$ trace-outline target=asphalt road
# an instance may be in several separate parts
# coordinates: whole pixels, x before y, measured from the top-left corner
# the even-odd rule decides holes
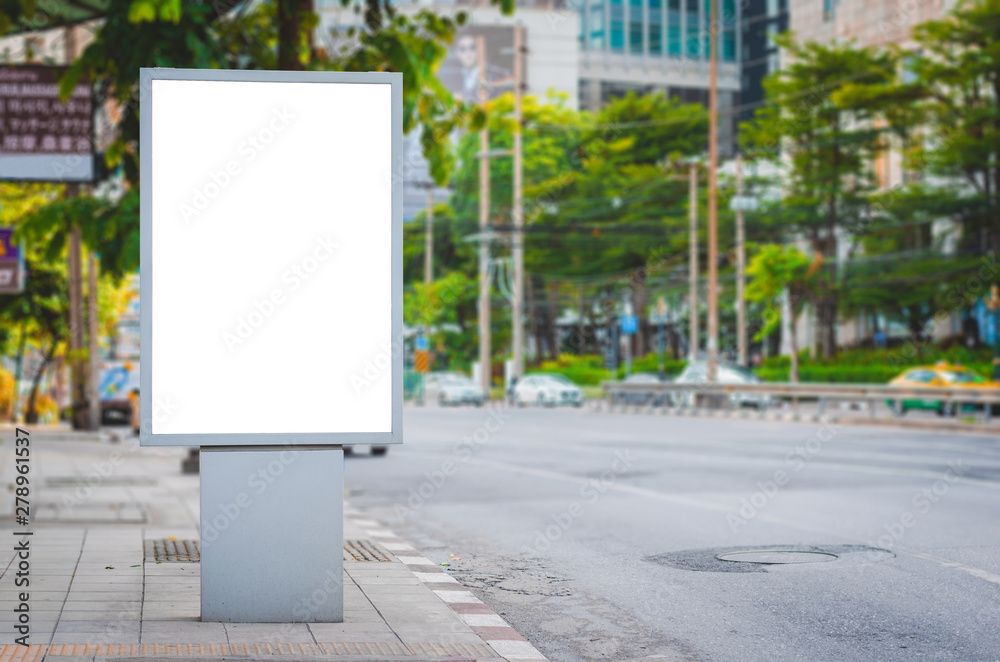
[[[351,503],[378,516],[450,570],[552,660],[915,660],[1000,661],[1000,438],[860,427],[595,413],[575,410],[408,409],[405,414],[405,446],[392,448],[386,457],[349,457],[346,476]],[[763,559],[814,560],[819,562],[773,565],[717,560],[719,554],[751,550],[826,553],[769,555]]]

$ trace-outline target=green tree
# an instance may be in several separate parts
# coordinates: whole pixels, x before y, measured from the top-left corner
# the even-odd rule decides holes
[[[914,146],[913,162],[930,174],[944,177],[956,194],[946,198],[946,211],[962,221],[961,248],[981,255],[989,251],[1000,252],[1000,226],[995,219],[1000,203],[1000,53],[1000,0],[964,0],[944,18],[927,22],[915,27],[913,36],[919,50],[906,61],[923,96],[920,104],[926,123],[925,138]]]
[[[25,348],[35,348],[42,359],[35,373],[31,378],[32,384],[27,406],[26,422],[30,424],[37,423],[38,417],[36,406],[38,392],[42,379],[62,348],[68,333],[68,309],[66,293],[68,285],[64,270],[50,266],[41,261],[26,261],[25,291],[17,295],[0,296],[0,322],[5,328],[16,329],[19,359],[23,357]]]
[[[755,338],[762,341],[780,325],[782,305],[787,300],[790,313],[788,321],[790,326],[791,358],[790,382],[796,383],[799,378],[799,361],[797,339],[797,320],[806,302],[815,296],[821,256],[813,260],[796,248],[783,245],[771,244],[762,246],[747,266],[747,274],[750,278],[744,297],[749,301],[763,304],[765,321]]]
[[[404,320],[407,326],[423,328],[427,334],[437,366],[466,370],[478,356],[477,305],[478,287],[476,280],[456,270],[428,284],[414,281],[407,289],[404,295]],[[494,318],[494,355],[503,355],[499,349],[509,344],[509,316],[504,315]]]
[[[898,56],[892,52],[858,48],[853,44],[797,43],[791,35],[782,35],[777,42],[787,52],[789,64],[765,79],[766,106],[759,110],[752,121],[742,126],[741,138],[752,158],[776,158],[779,152],[788,159],[788,171],[782,182],[784,189],[783,201],[769,210],[770,221],[783,233],[794,233],[808,241],[813,252],[823,255],[823,266],[818,275],[815,308],[817,316],[817,342],[825,359],[833,355],[836,345],[835,330],[844,274],[839,239],[863,231],[870,197],[879,185],[873,165],[874,158],[887,147],[887,132],[879,126],[897,98]]]
[[[524,239],[526,264],[531,324],[539,332],[539,346],[549,346],[553,359],[558,352],[554,324],[561,300],[578,301],[581,287],[567,283],[597,277],[598,287],[588,286],[581,310],[586,316],[592,308],[587,303],[607,300],[605,286],[623,282],[640,317],[644,317],[647,299],[648,266],[666,253],[686,247],[686,233],[677,231],[687,225],[687,179],[674,179],[671,171],[684,158],[703,151],[707,140],[707,114],[703,108],[658,95],[637,96],[633,93],[611,102],[597,114],[571,111],[560,104],[542,104],[531,98],[525,100],[524,155],[526,228]],[[456,173],[453,203],[458,219],[478,217],[478,135],[465,135],[459,146],[460,167]],[[509,227],[512,177],[510,159],[491,159],[491,222],[502,229]],[[489,104],[490,149],[508,149],[512,143],[511,98],[508,94]],[[645,351],[640,339],[639,352]]]
[[[468,235],[476,231],[476,224],[472,221],[458,222],[449,204],[445,203],[437,203],[434,207],[433,250],[433,268],[435,274],[444,274],[456,271],[472,279],[476,278],[477,270],[478,248],[476,243],[462,240]],[[406,285],[424,281],[424,263],[426,251],[426,210],[418,213],[411,222],[404,225],[403,234],[403,278]]]

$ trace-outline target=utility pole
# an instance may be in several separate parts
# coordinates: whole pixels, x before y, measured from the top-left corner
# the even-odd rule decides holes
[[[480,228],[479,261],[479,357],[481,385],[488,398],[491,386],[491,319],[489,264],[490,254],[487,234],[489,227],[490,199],[490,173],[488,121],[480,132],[480,151],[479,174],[480,185],[479,224]],[[486,83],[486,52],[484,35],[477,36],[477,50],[479,69],[479,101],[485,113],[487,108],[488,94]]]
[[[745,278],[745,237],[743,203],[743,170],[742,153],[737,153],[735,162],[736,172],[736,198],[738,202],[736,206],[736,285],[737,311],[737,334],[738,362],[741,367],[748,367],[748,341],[746,323],[746,303],[744,298]]]
[[[97,276],[98,264],[93,251],[88,251],[88,284],[87,297],[88,319],[88,334],[89,344],[88,351],[89,361],[88,380],[89,430],[96,430],[100,427],[101,418],[99,385],[99,351],[98,342],[99,330],[98,317]]]
[[[424,280],[426,285],[429,285],[433,279],[434,222],[434,193],[433,184],[430,184],[427,189],[427,204],[426,221],[425,244],[425,251]]]
[[[71,372],[71,401],[72,423],[74,429],[90,429],[88,398],[87,373],[86,366],[81,362],[80,358],[84,345],[83,302],[82,283],[83,279],[82,266],[82,238],[79,226],[75,225],[71,228],[68,244],[69,308],[69,324],[70,328],[69,349]],[[66,64],[71,65],[76,55],[76,37],[73,26],[67,26],[64,30],[64,47]],[[79,194],[79,184],[71,183],[65,186],[65,196],[71,199]]]
[[[515,123],[513,141],[513,226],[512,248],[514,267],[512,314],[513,373],[512,377],[519,380],[523,376],[524,366],[524,334],[523,330],[524,296],[524,240],[523,229],[524,221],[523,198],[523,124],[522,101],[523,73],[523,28],[517,24],[514,28],[514,117]]]
[[[709,106],[709,153],[708,176],[708,278],[707,378],[709,382],[717,382],[718,368],[718,302],[717,289],[718,285],[717,262],[717,162],[718,158],[717,149],[718,100],[717,81],[717,0],[708,0],[710,5],[710,75]]]
[[[698,305],[698,221],[697,198],[697,166],[693,161],[690,165],[689,178],[689,298],[690,309],[689,332],[689,361],[695,361],[698,357],[699,334]]]
[[[667,309],[665,300],[662,296],[658,298],[657,305],[658,337],[658,377],[662,382],[665,378],[664,362],[665,346],[665,328]]]
[[[1000,288],[995,284],[991,286],[991,296],[988,302],[988,308],[991,312],[990,316],[993,326],[993,333],[994,337],[993,346],[993,368],[992,379],[995,381],[1000,381]],[[985,405],[988,409],[994,405],[988,404]]]

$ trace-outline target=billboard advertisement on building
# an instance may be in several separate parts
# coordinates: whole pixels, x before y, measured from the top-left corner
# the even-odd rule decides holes
[[[485,39],[487,96],[492,99],[512,90],[513,60],[513,26],[473,25],[460,28],[437,72],[442,84],[460,101],[472,104],[479,104],[479,60],[477,48],[477,38],[482,35]],[[404,138],[405,178],[407,182],[426,182],[430,179],[428,165],[422,154],[419,131],[413,131]],[[409,186],[404,195],[404,218],[411,219],[426,207],[426,194],[421,188]],[[456,133],[453,138],[456,142],[460,136]]]

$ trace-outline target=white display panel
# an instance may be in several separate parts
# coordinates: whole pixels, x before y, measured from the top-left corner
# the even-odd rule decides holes
[[[152,70],[141,119],[150,124],[143,149],[143,278],[143,359],[151,362],[143,385],[144,443],[233,444],[294,442],[309,443],[393,442],[395,371],[399,362],[394,301],[396,223],[393,186],[394,96],[392,82],[326,82],[298,72],[258,72],[283,80],[259,81],[162,79],[163,70]],[[351,74],[325,74],[329,77],[351,78]],[[367,81],[380,74],[359,74]]]

